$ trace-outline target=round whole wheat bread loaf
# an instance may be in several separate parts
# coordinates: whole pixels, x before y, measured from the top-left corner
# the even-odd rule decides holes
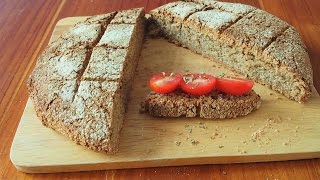
[[[306,100],[310,97],[313,85],[311,64],[305,46],[299,34],[292,26],[276,17],[266,12],[251,6],[242,4],[221,2],[212,0],[189,0],[189,2],[178,1],[164,5],[151,11],[151,15],[147,22],[160,29],[162,35],[193,51],[211,59],[222,63],[240,73],[283,94],[289,98],[301,102]]]

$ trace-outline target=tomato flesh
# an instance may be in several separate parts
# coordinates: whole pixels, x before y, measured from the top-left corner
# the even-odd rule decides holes
[[[228,77],[226,78],[217,78],[217,89],[227,94],[234,95],[242,95],[250,91],[252,88],[254,84],[254,82],[250,80],[239,78],[232,77]]]
[[[214,76],[207,74],[187,74],[183,76],[183,80],[181,82],[180,86],[183,91],[188,94],[199,96],[201,95],[205,95],[209,93],[213,90],[215,89],[216,83],[216,79]]]
[[[157,74],[152,77],[151,78],[149,82],[150,88],[154,91],[158,93],[163,94],[172,92],[177,89],[182,80],[182,75],[178,73],[171,73],[163,72]]]

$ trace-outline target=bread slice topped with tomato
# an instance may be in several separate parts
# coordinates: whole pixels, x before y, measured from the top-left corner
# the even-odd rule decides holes
[[[163,72],[155,75],[150,79],[150,87],[153,91],[147,95],[146,99],[141,103],[141,112],[149,113],[151,115],[161,117],[198,117],[215,119],[234,118],[246,115],[259,108],[261,103],[261,98],[252,88],[254,84],[253,81],[244,79],[227,77],[223,78],[218,78],[208,74],[188,74],[182,75],[178,73],[167,73]]]

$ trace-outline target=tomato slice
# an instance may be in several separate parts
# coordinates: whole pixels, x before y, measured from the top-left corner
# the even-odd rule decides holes
[[[214,91],[216,84],[216,79],[214,76],[207,74],[187,74],[185,75],[184,75],[180,85],[181,89],[185,92],[192,95],[198,95],[196,96],[203,95],[210,93],[213,89]]]
[[[234,95],[240,95],[244,94],[248,92],[252,89],[254,82],[250,80],[239,78],[231,77],[227,77],[225,78],[217,78],[217,89],[227,94]]]
[[[182,75],[178,73],[173,73],[164,72],[156,74],[152,77],[151,78],[149,82],[150,86],[151,89],[156,92],[159,93],[163,94],[172,92],[177,89],[177,88],[182,80]]]

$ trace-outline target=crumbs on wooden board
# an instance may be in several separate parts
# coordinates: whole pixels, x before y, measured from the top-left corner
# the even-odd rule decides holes
[[[283,124],[285,122],[291,121],[293,119],[290,117],[286,117],[277,115],[273,115],[266,118],[265,124],[260,124],[259,122],[249,123],[248,122],[248,126],[251,130],[252,128],[251,133],[247,131],[245,132],[249,133],[248,136],[239,141],[240,145],[250,146],[253,145],[261,149],[266,147],[270,148],[270,145],[274,143],[272,139],[275,133],[281,133]],[[225,127],[216,125],[208,126],[203,120],[198,122],[191,122],[184,125],[184,132],[177,133],[179,136],[184,135],[186,136],[185,142],[186,141],[189,143],[183,143],[179,140],[175,141],[175,145],[179,146],[183,144],[190,144],[193,146],[197,146],[203,138],[206,143],[208,139],[219,143],[222,139],[219,138],[227,138],[230,133],[232,138],[232,132],[238,131],[243,128],[239,126],[233,127]],[[292,137],[297,136],[298,129],[301,128],[298,126],[293,126],[291,132],[296,134],[292,134]],[[293,142],[288,141],[280,142],[278,140],[274,142],[279,142],[284,146],[288,146]],[[238,148],[238,152],[242,154],[247,154],[247,148],[243,149]],[[224,145],[218,144],[217,149],[221,149],[225,147]],[[198,138],[199,133],[201,133],[201,138]],[[203,148],[201,152],[204,152]],[[204,138],[209,138],[205,139]]]
[[[251,135],[251,139],[254,143],[255,142],[262,137],[265,133],[265,129],[263,128],[259,128],[259,129],[252,133]]]

